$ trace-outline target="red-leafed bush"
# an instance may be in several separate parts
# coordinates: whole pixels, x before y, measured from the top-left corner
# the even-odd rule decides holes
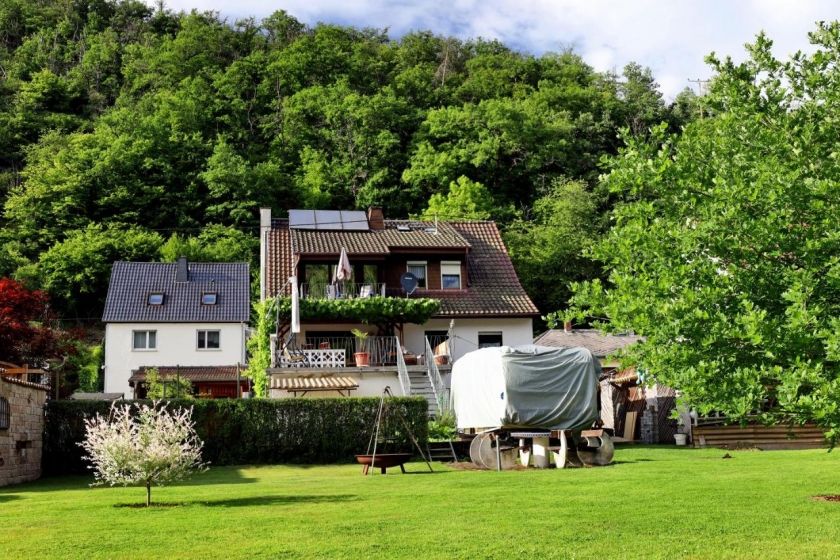
[[[59,333],[49,327],[49,299],[46,293],[27,289],[19,282],[9,278],[0,278],[0,360],[36,365],[48,358],[54,357],[61,353],[62,339]]]

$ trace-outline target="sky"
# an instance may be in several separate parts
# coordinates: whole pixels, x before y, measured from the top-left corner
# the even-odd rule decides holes
[[[479,37],[497,39],[518,50],[538,55],[571,47],[598,71],[619,70],[628,62],[634,61],[651,68],[665,96],[671,98],[687,86],[695,87],[688,79],[707,79],[711,72],[702,59],[712,51],[721,56],[730,55],[738,61],[744,58],[744,45],[763,29],[773,41],[776,55],[784,57],[798,50],[809,51],[808,32],[816,28],[816,22],[840,19],[840,3],[836,0],[556,0],[398,0],[389,2],[382,0],[166,0],[165,5],[172,10],[215,10],[232,21],[245,16],[264,17],[281,8],[302,22],[312,25],[319,22],[388,29],[391,37],[396,38],[412,30],[427,30],[464,39]]]

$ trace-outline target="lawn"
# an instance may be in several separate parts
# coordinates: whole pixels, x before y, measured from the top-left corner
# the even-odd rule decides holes
[[[144,500],[143,488],[89,488],[85,477],[63,477],[0,490],[0,558],[202,558],[651,558],[840,558],[840,503],[812,500],[817,494],[840,494],[840,454],[823,451],[731,452],[732,459],[723,459],[724,451],[645,447],[619,448],[614,465],[602,468],[538,471],[489,472],[454,470],[439,466],[437,474],[423,474],[423,463],[409,464],[409,475],[361,476],[358,466],[271,466],[214,468],[188,483],[152,491],[158,505],[149,509],[133,507]]]

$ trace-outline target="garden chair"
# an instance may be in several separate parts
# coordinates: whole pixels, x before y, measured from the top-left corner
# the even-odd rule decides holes
[[[307,356],[297,345],[294,333],[290,333],[283,346],[283,356],[286,363],[293,367],[311,367]]]

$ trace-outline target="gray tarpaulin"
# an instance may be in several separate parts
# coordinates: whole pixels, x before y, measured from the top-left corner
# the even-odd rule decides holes
[[[453,365],[451,383],[452,398],[459,428],[484,428],[507,427],[575,430],[589,428],[598,417],[597,402],[598,380],[601,370],[598,360],[585,348],[551,348],[530,345],[516,348],[506,347],[481,349],[464,355]]]

